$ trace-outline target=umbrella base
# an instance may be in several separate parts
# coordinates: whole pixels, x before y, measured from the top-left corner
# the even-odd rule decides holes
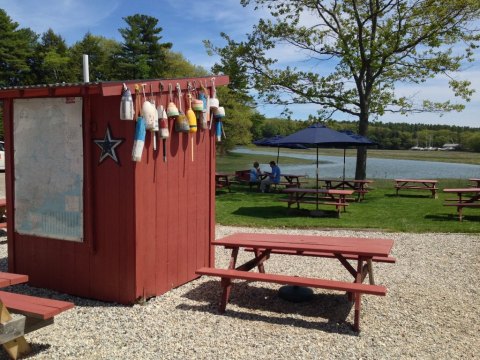
[[[287,301],[296,303],[310,301],[313,297],[313,290],[307,287],[299,286],[285,285],[287,286],[282,286],[279,290],[278,294],[280,298]]]

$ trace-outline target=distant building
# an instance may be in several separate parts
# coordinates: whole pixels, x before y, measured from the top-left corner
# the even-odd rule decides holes
[[[458,150],[458,149],[460,146],[460,144],[449,143],[445,143],[439,150],[448,150],[446,151]]]

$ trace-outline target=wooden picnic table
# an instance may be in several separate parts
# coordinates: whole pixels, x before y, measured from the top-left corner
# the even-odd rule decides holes
[[[471,186],[475,188],[480,188],[480,178],[472,178],[468,179],[472,184]]]
[[[438,190],[437,186],[438,180],[422,179],[395,179],[395,184],[394,186],[396,190],[396,194],[398,197],[399,190],[403,189],[422,190],[431,191],[433,199],[438,197],[436,191]]]
[[[279,199],[279,201],[288,202],[288,209],[294,204],[296,204],[298,210],[301,203],[320,205],[324,205],[335,206],[337,212],[337,216],[340,217],[340,210],[342,207],[345,213],[347,204],[346,197],[351,195],[355,192],[352,190],[328,189],[321,188],[317,189],[305,188],[288,188],[282,191],[290,196],[286,199]]]
[[[7,225],[6,220],[6,213],[7,203],[5,198],[0,198],[0,229],[6,228]]]
[[[283,185],[287,188],[292,187],[301,187],[302,181],[302,179],[306,178],[306,175],[294,174],[286,174],[282,173],[281,172],[280,177],[284,179],[284,181],[280,181],[280,183],[276,184],[273,183],[272,185]],[[267,172],[262,173],[261,179],[263,180],[264,179],[270,175],[271,173],[267,171]]]
[[[230,193],[231,189],[230,187],[231,183],[231,179],[230,178],[235,176],[235,174],[230,173],[216,172],[215,175],[215,184],[216,188],[222,188],[227,187]]]
[[[325,188],[330,189],[352,189],[357,195],[357,201],[364,200],[365,194],[369,192],[368,187],[369,184],[373,183],[373,180],[369,180],[345,179],[318,179],[319,182],[325,182]]]
[[[64,311],[74,307],[73,303],[69,302],[14,293],[0,290],[0,343],[11,358],[16,359],[31,352],[31,348],[23,335],[43,327],[53,324],[54,316]],[[0,287],[5,287],[28,282],[28,275],[0,272]],[[15,317],[10,313],[16,313]]]
[[[212,246],[223,246],[231,251],[231,258],[227,269],[208,267],[198,269],[196,273],[200,275],[217,276],[221,277],[222,294],[219,309],[222,314],[225,310],[229,299],[232,286],[232,279],[240,279],[250,281],[260,281],[299,286],[314,287],[347,292],[349,300],[355,302],[354,327],[356,331],[360,330],[361,294],[386,295],[386,286],[374,285],[372,261],[376,258],[391,260],[390,253],[394,243],[391,239],[378,239],[300,235],[246,233],[237,233],[212,242]],[[309,278],[296,274],[285,275],[281,274],[267,273],[265,263],[276,251],[286,255],[297,255],[336,258],[353,277],[353,282],[333,280],[334,279]],[[240,248],[253,249],[253,258],[241,265],[237,265],[237,257]],[[356,267],[350,264],[348,259],[357,261]],[[363,283],[368,274],[370,284]],[[258,268],[258,272],[250,272],[253,268]]]
[[[475,188],[471,187],[466,188],[447,188],[443,190],[446,193],[452,193],[457,195],[457,198],[453,199],[446,199],[444,206],[455,206],[457,209],[459,221],[463,221],[463,208],[476,208],[480,207],[480,187]]]

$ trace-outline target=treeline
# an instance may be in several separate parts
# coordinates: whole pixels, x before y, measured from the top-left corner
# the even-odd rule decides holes
[[[480,128],[475,128],[444,125],[411,124],[403,123],[389,123],[375,122],[370,124],[368,132],[368,137],[378,144],[378,148],[383,149],[400,150],[409,149],[414,146],[427,147],[441,147],[447,143],[460,144],[459,150],[480,152]],[[254,121],[252,131],[254,139],[258,139],[278,135],[287,135],[306,127],[312,122],[308,121],[298,121],[279,119],[263,119],[260,121]],[[356,133],[358,132],[358,124],[354,121],[343,121],[327,120],[324,125],[336,130],[350,130]]]

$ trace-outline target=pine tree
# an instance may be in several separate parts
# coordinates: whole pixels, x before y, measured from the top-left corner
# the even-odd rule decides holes
[[[158,19],[146,15],[137,14],[123,18],[129,27],[118,29],[124,40],[119,57],[118,64],[120,72],[124,79],[141,79],[158,78],[165,75],[165,60],[166,52],[172,47],[172,43],[159,43],[162,38],[159,34],[163,29],[157,26]]]
[[[29,62],[33,54],[33,45],[36,40],[36,35],[29,29],[18,29],[18,23],[12,21],[3,9],[0,9],[0,86],[7,86],[20,85],[24,84],[26,79],[30,78],[30,71]]]

